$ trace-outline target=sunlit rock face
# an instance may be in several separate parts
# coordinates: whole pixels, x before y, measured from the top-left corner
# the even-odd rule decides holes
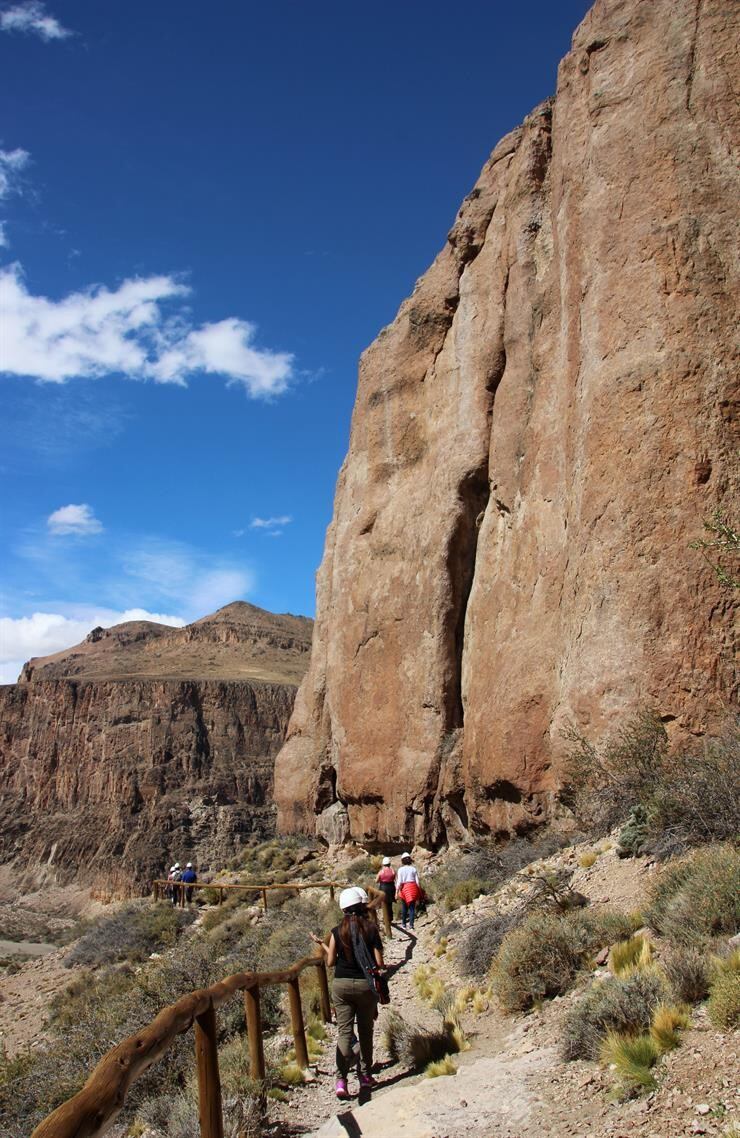
[[[560,783],[564,724],[574,720],[597,736],[639,705],[654,706],[675,734],[702,735],[733,701],[729,597],[691,544],[716,505],[726,508],[737,492],[736,371],[733,361],[737,270],[737,55],[740,7],[718,0],[599,0],[579,27],[559,71],[556,95],[495,147],[436,260],[361,360],[349,451],[341,471],[318,584],[312,657],[275,770],[280,827],[373,843],[434,845],[467,833],[524,831],[550,817]]]

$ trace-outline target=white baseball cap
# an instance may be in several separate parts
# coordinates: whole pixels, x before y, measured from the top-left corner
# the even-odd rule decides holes
[[[190,862],[188,862],[186,866],[186,868],[192,868],[192,863]]]
[[[411,854],[407,852],[403,852],[401,855],[401,860],[411,860]]]
[[[349,887],[341,892],[339,898],[339,905],[342,910],[345,910],[360,904],[367,904],[368,900],[368,896],[364,889],[360,887]]]
[[[385,867],[391,864],[391,858],[387,856],[383,858],[382,863]]]

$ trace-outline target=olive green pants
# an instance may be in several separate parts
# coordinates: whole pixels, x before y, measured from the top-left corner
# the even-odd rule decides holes
[[[353,1027],[356,1021],[360,1051],[362,1072],[366,1075],[371,1075],[373,1059],[373,1035],[374,1021],[377,1009],[377,1001],[366,980],[362,979],[335,978],[332,987],[332,995],[335,1008],[338,1032],[337,1039],[336,1064],[339,1076],[346,1078],[354,1062],[352,1046]]]

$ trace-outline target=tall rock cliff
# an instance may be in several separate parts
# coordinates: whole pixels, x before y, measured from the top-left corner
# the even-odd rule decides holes
[[[652,705],[675,732],[703,734],[733,700],[728,596],[690,544],[715,506],[728,506],[737,485],[737,386],[733,371],[737,256],[738,5],[722,0],[596,0],[560,66],[556,94],[496,147],[461,209],[440,255],[361,360],[349,451],[340,475],[317,588],[317,616],[310,669],[299,691],[286,745],[277,759],[276,796],[281,827],[373,842],[436,844],[457,833],[522,831],[549,816],[559,783],[562,725],[572,719],[597,734],[640,704]]]
[[[274,615],[240,602],[181,630],[137,621],[92,633],[82,645],[55,656],[29,661],[18,684],[0,687],[0,863],[9,863],[15,877],[31,882],[78,882],[121,893],[135,892],[162,872],[173,858],[219,867],[249,836],[265,837],[274,832],[273,760],[284,738],[299,679],[307,665],[312,622],[304,618]]]

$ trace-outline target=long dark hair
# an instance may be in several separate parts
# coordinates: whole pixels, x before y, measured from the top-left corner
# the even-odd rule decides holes
[[[339,937],[345,958],[350,959],[354,956],[352,945],[352,924],[354,923],[358,934],[367,944],[372,926],[366,904],[358,904],[345,911],[339,930]]]

